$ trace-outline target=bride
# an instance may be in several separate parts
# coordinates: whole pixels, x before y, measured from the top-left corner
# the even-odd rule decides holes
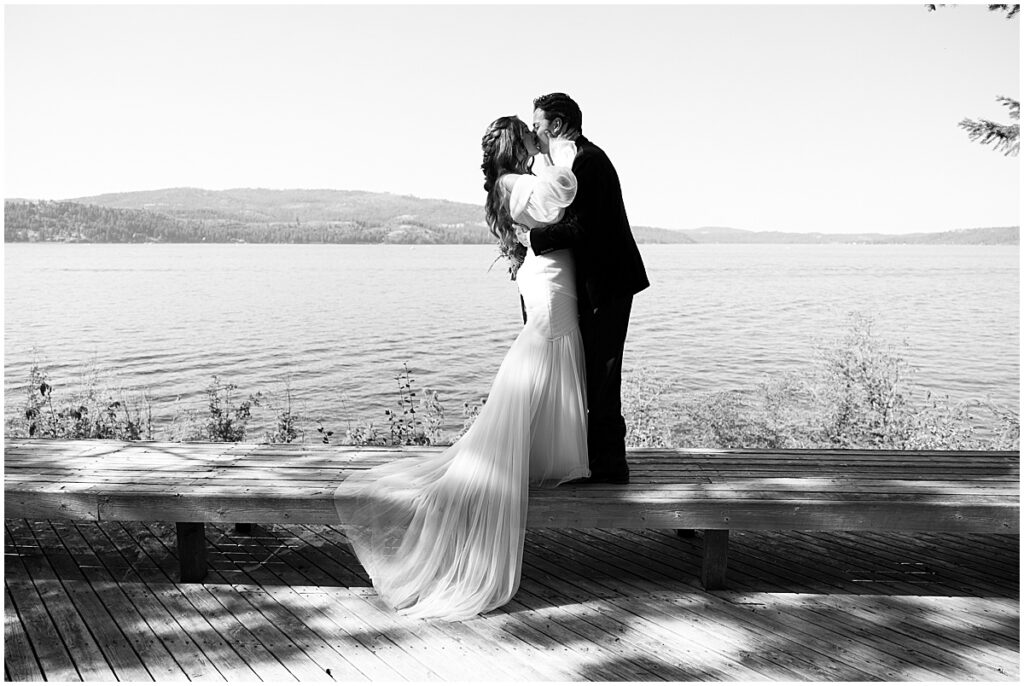
[[[538,148],[528,126],[515,116],[499,118],[489,126],[482,140],[486,218],[512,268],[524,305],[527,321],[500,366],[483,409],[465,435],[441,454],[398,460],[352,474],[336,492],[336,506],[349,542],[383,600],[402,614],[419,618],[465,619],[507,603],[519,588],[529,486],[548,487],[589,475],[586,439],[585,367],[577,317],[574,265],[568,249],[537,256],[518,245],[515,224],[535,227],[559,221],[576,194],[576,180],[569,168],[575,148],[552,151],[553,160],[535,175],[530,170]]]

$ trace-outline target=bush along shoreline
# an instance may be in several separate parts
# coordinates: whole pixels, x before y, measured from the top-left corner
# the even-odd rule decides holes
[[[873,332],[870,318],[852,314],[847,331],[837,339],[818,342],[808,369],[764,378],[753,392],[728,391],[672,397],[677,384],[641,366],[627,372],[623,380],[623,409],[629,447],[696,448],[766,448],[1019,450],[1019,412],[984,400],[955,401],[920,390],[901,349],[882,340]],[[38,363],[31,369],[23,412],[5,422],[5,436],[38,438],[290,443],[310,442],[364,446],[450,445],[470,427],[486,400],[462,406],[463,426],[455,433],[444,431],[447,412],[437,391],[418,388],[406,362],[395,377],[394,405],[380,410],[379,421],[361,421],[341,431],[313,415],[298,411],[290,385],[276,393],[261,391],[247,394],[215,375],[205,389],[204,408],[179,410],[168,426],[154,426],[152,404],[146,393],[116,385],[100,371],[90,367],[77,388],[56,386],[45,367]],[[254,412],[270,413],[269,429],[257,432],[250,427]]]
[[[904,357],[905,345],[901,348],[885,342],[874,333],[872,319],[854,313],[844,334],[836,339],[816,342],[812,362],[800,371],[763,378],[752,394],[730,391],[692,395],[674,402],[665,399],[671,386],[641,369],[624,382],[623,409],[627,422],[627,444],[638,447],[884,449],[1019,450],[1019,412],[1014,408],[1000,406],[986,399],[956,401],[924,391],[915,382],[913,369]]]

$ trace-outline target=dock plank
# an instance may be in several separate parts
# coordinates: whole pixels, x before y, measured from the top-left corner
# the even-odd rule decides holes
[[[394,614],[380,602],[339,528],[333,493],[349,474],[397,458],[394,449],[301,445],[136,443],[5,440],[6,582],[5,631],[11,638],[4,674],[71,680],[110,678],[305,681],[487,680],[507,673],[518,680],[734,681],[1016,680],[1019,667],[1019,454],[982,451],[630,451],[634,484],[532,490],[521,590],[507,606],[464,622],[424,623]],[[730,591],[704,592],[699,586],[701,537],[678,538],[676,528],[730,529]],[[210,572],[204,583],[180,584],[174,521],[204,521]],[[397,459],[416,459],[444,448],[413,448]],[[234,523],[256,524],[248,536],[232,530]]]
[[[284,610],[285,606],[301,601],[298,595],[286,587],[297,585],[305,585],[309,580],[304,571],[298,569],[292,564],[258,564],[256,559],[267,561],[291,546],[280,544],[282,537],[275,537],[279,544],[269,548],[264,542],[268,537],[258,536],[251,538],[249,547],[251,557],[241,563],[240,568],[247,582],[247,594],[254,606],[258,605],[265,613],[269,609],[274,611],[265,618],[278,625],[289,627],[291,631],[303,633],[300,620]],[[344,674],[354,669],[339,652],[324,660],[323,669],[332,668],[332,674],[340,671],[339,678],[344,678]],[[268,593],[276,602],[255,602],[253,594]],[[326,646],[321,640],[313,639],[318,648],[322,649]],[[339,600],[343,606],[351,602],[352,598],[348,597]],[[399,646],[409,655],[409,651],[403,646]],[[360,618],[366,619],[363,613]],[[461,676],[465,679],[466,673]]]
[[[82,680],[116,680],[116,675],[92,632],[90,624],[86,622],[68,590],[60,581],[56,570],[62,569],[77,577],[77,569],[70,554],[60,546],[52,545],[53,534],[49,527],[28,530],[42,554],[20,557],[19,562],[24,565],[28,577],[32,578],[37,592],[61,640],[67,648],[67,652],[76,659],[75,666]],[[95,629],[104,633],[111,627],[100,622]]]
[[[310,526],[295,526],[289,528],[304,545],[295,551],[309,562],[314,573],[309,574],[310,581],[319,584],[337,583],[345,586],[368,587],[370,582],[364,576],[357,576],[346,567],[339,563],[339,559],[347,559],[359,566],[344,542],[344,536],[339,530],[324,526],[320,532],[314,532]],[[481,640],[479,634],[459,622],[440,622],[433,627],[452,640],[467,645],[471,656],[481,655],[481,659],[473,658],[473,664],[485,674],[492,659],[510,659],[519,661],[518,672],[541,679],[544,675],[535,670],[533,665],[524,659],[520,661],[518,653],[506,649],[505,644]]]
[[[1014,566],[1015,537],[982,535],[961,544],[954,535],[853,534],[738,532],[733,543],[737,566],[733,590],[705,593],[695,584],[699,544],[660,530],[529,530],[520,592],[510,605],[464,622],[435,623],[406,620],[383,607],[348,549],[339,527],[295,524],[256,528],[253,537],[237,534],[227,526],[208,529],[214,567],[207,583],[181,586],[172,581],[176,572],[172,523],[104,524],[8,521],[8,586],[13,592],[18,583],[34,586],[24,559],[34,555],[56,564],[31,568],[46,584],[88,584],[98,599],[120,599],[105,605],[124,629],[140,621],[188,676],[218,680],[229,679],[231,661],[245,664],[252,678],[284,683],[295,680],[463,680],[474,670],[532,680],[763,681],[981,680],[1014,681],[1019,677],[1019,595]],[[275,624],[292,642],[269,649],[253,629],[254,623]],[[924,562],[933,573],[921,578],[899,573],[906,562]],[[851,572],[854,559],[878,573],[879,582]],[[218,641],[230,645],[236,659],[213,654]],[[961,560],[981,555],[982,564],[963,572]],[[14,613],[31,647],[36,641],[20,614]],[[142,643],[132,642],[144,665],[153,670]],[[984,566],[987,556],[1000,557],[999,569]],[[825,592],[810,592],[809,581],[817,579]],[[335,669],[335,655],[352,666]],[[292,661],[321,671],[303,672]],[[75,608],[71,594],[63,601]]]
[[[544,573],[541,577],[531,568],[531,576],[537,577],[543,584],[556,587],[577,603],[594,604],[608,616],[618,618],[620,622],[641,627],[643,632],[656,637],[662,642],[686,647],[696,659],[691,658],[695,664],[708,664],[711,671],[701,678],[717,680],[757,680],[772,677],[759,667],[764,667],[759,658],[743,653],[730,655],[720,642],[681,623],[678,617],[643,612],[638,613],[622,605],[622,600],[631,593],[630,584],[618,575],[598,574],[593,569],[584,574],[566,574],[562,569],[562,555],[558,551],[545,555],[543,551],[551,549],[542,546],[528,556],[528,564]],[[768,670],[774,670],[776,665],[769,665]]]
[[[135,580],[120,585],[136,610],[157,635],[166,649],[184,670],[189,680],[228,680],[229,676],[243,681],[254,679],[255,672],[222,640],[210,640],[214,630],[205,620],[199,621],[195,612],[181,612],[185,607],[180,599],[174,598],[179,593],[168,580],[167,562],[162,568],[159,561],[150,557],[149,552],[156,551],[159,555],[160,548],[154,545],[150,531],[131,532],[131,527],[115,524],[95,527],[121,551],[134,556],[126,559]],[[143,547],[139,541],[147,541]]]
[[[748,603],[723,600],[716,594],[708,599],[714,606],[714,612],[767,638],[773,646],[777,640],[776,652],[794,652],[793,645],[799,646],[797,653],[802,653],[804,660],[816,666],[818,670],[828,672],[831,680],[860,681],[876,678],[884,667],[862,652],[848,650],[841,642],[824,640],[829,636],[802,622],[781,626],[777,623],[765,622]],[[653,579],[665,582],[677,577],[678,573],[672,566],[662,563],[658,556],[652,557],[638,556],[635,552],[631,555],[619,555],[609,556],[610,561],[623,570],[634,564],[646,569]],[[611,542],[617,545],[625,532],[575,532],[582,542]],[[627,542],[621,550],[630,552],[633,548]]]
[[[186,677],[185,673],[163,644],[161,638],[134,606],[118,581],[110,572],[105,563],[105,540],[87,539],[73,522],[51,522],[62,543],[79,561],[79,566],[97,600],[110,614],[111,618],[123,632],[153,680],[180,680]]]
[[[530,526],[567,527],[645,527],[781,529],[809,521],[831,529],[884,530],[890,526],[913,530],[1019,530],[1019,453],[987,451],[754,451],[632,450],[634,483],[629,486],[549,489],[531,492]],[[333,523],[336,519],[334,493],[348,472],[388,460],[434,455],[444,448],[362,449],[307,445],[116,443],[6,439],[5,512],[14,517],[144,520],[161,511],[173,521]]]
[[[430,649],[438,632],[428,624],[416,624],[416,631],[409,626],[411,622],[395,616],[390,612],[381,612],[379,606],[370,602],[359,614],[369,621],[383,622],[391,630],[384,632],[402,638],[401,648],[447,680],[470,680],[487,668],[487,664],[451,642],[440,642],[442,649],[437,656]],[[253,580],[268,589],[273,588],[279,596],[278,587],[304,585],[314,580],[324,581],[315,577],[310,579],[310,573],[316,575],[317,568],[300,555],[289,555],[290,564],[271,566],[263,565],[255,568],[249,573]],[[272,555],[275,551],[266,545],[261,537],[252,542],[259,555]],[[348,604],[354,600],[365,601],[358,593],[341,601]],[[301,567],[294,564],[296,559],[302,559]],[[285,590],[284,595],[291,596],[291,590]]]
[[[552,553],[565,560],[571,560],[580,578],[589,570],[596,586],[603,586],[616,594],[610,603],[617,604],[619,598],[633,597],[642,598],[663,589],[647,569],[610,556],[591,554],[592,546],[574,536],[565,536],[556,531],[538,531],[538,538],[545,539],[544,545],[550,545]],[[790,680],[797,674],[815,674],[818,680],[836,679],[836,675],[823,670],[813,661],[801,661],[790,645],[788,651],[767,650],[761,655],[745,656],[747,665],[756,672],[775,679]],[[706,636],[719,646],[725,647],[738,655],[744,655],[752,637],[746,627],[725,627],[718,623],[706,621],[701,613],[674,613],[670,619],[679,626],[690,624],[686,633],[692,641],[694,636]],[[650,617],[655,614],[649,607],[635,615]],[[670,616],[661,615],[666,622]]]
[[[5,623],[4,632],[4,653],[5,681],[45,681],[44,676],[25,630],[24,619],[19,614],[11,596],[10,589],[5,583],[4,616]]]
[[[838,650],[833,654],[849,666],[868,670],[889,680],[949,678],[941,675],[960,668],[940,664],[936,667],[892,639],[883,642],[881,651],[873,641],[869,622],[862,623],[842,612],[822,609],[815,599],[831,597],[850,598],[847,594],[854,589],[840,578],[828,585],[824,592],[812,588],[810,593],[787,593],[777,597],[810,599],[806,603],[775,614],[776,631],[788,634],[795,632],[801,637],[797,645],[806,646],[807,632],[817,636],[829,638],[843,650]],[[765,604],[757,601],[758,595],[751,601],[751,584],[743,583],[747,578],[763,579],[788,590],[790,578],[800,581],[804,578],[799,570],[810,568],[810,573],[827,576],[815,568],[814,562],[793,559],[795,577],[763,576],[764,570],[738,569],[735,592],[714,594],[719,597],[736,597],[735,606],[753,611]],[[658,558],[670,567],[675,566],[678,558],[656,549],[652,559],[644,559],[644,565],[656,568]],[[889,619],[894,613],[900,617],[899,605],[882,608],[872,606],[876,618]],[[852,595],[852,603],[869,603],[871,596]],[[657,539],[672,540],[660,532],[643,532],[651,534],[653,544]],[[776,572],[786,575],[786,569],[780,569]],[[772,560],[780,558],[777,550]],[[752,576],[741,573],[751,571]]]
[[[67,522],[51,523],[47,526],[34,529],[36,538],[45,554],[75,610],[83,618],[88,618],[88,630],[119,681],[151,680],[152,676],[139,657],[129,636],[135,634],[135,627],[126,627],[115,620],[107,605],[97,595],[83,573],[83,568],[95,566],[96,560],[91,550],[73,550],[59,532],[70,526]]]
[[[299,550],[323,573],[310,578],[323,584],[336,583],[346,586],[367,587],[369,582],[364,575],[350,570],[352,565],[360,569],[345,541],[343,533],[335,527],[322,527],[294,526],[290,530],[307,545]],[[506,640],[496,640],[495,632],[488,632],[484,637],[478,629],[488,626],[484,621],[475,625],[464,622],[440,622],[434,627],[441,632],[466,645],[473,651],[486,657],[483,673],[487,673],[486,664],[492,664],[496,660],[513,660],[517,666],[515,671],[528,681],[543,680],[568,680],[569,673],[557,670],[538,671],[536,655],[526,656],[521,646]]]

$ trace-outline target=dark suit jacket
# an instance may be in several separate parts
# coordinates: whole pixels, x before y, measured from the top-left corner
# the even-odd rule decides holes
[[[529,235],[534,254],[540,255],[567,247],[573,251],[576,266],[578,294],[582,301],[597,307],[611,298],[631,296],[649,286],[649,281],[627,218],[617,172],[604,151],[582,136],[576,139],[577,150],[572,169],[578,181],[578,191],[562,222],[533,229]]]

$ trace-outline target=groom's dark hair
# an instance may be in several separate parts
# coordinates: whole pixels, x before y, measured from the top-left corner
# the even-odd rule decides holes
[[[548,119],[561,118],[568,129],[582,133],[582,114],[578,104],[569,96],[564,93],[552,93],[537,97],[533,102],[534,108],[544,111]]]

